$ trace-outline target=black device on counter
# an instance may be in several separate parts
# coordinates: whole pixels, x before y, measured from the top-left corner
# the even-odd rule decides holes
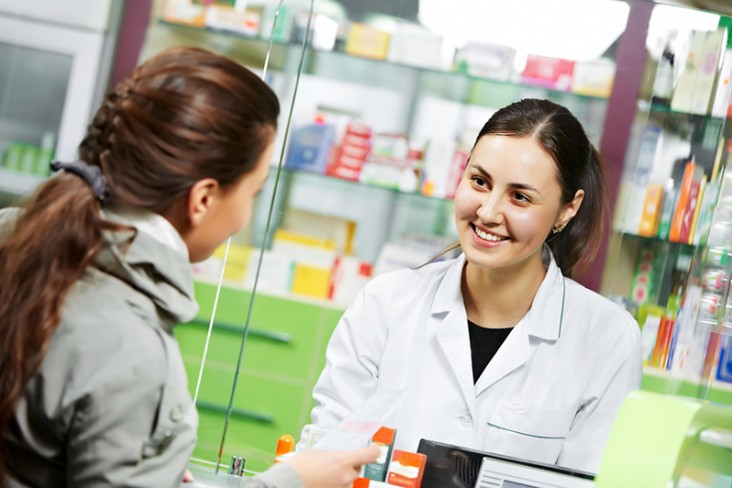
[[[545,486],[594,486],[592,474],[559,466],[533,462],[438,442],[421,438],[417,452],[427,455],[427,460],[421,488],[472,488],[485,486],[521,488],[541,488]],[[486,469],[481,472],[484,461],[496,467],[495,475],[486,475]],[[555,484],[557,479],[564,479],[565,483],[561,485],[548,484],[539,478],[551,477]]]

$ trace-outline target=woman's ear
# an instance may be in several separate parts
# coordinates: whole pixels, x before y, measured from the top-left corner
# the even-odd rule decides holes
[[[221,192],[221,188],[217,180],[210,178],[204,178],[196,182],[190,189],[187,196],[186,214],[186,219],[192,229],[199,227],[204,221],[208,213],[218,202],[218,198]]]
[[[578,189],[572,200],[564,206],[555,224],[555,228],[562,229],[567,225],[576,214],[581,206],[585,193],[583,189]]]

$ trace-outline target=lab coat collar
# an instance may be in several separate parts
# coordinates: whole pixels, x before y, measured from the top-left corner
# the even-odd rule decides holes
[[[531,307],[522,321],[529,335],[546,340],[557,340],[561,335],[565,303],[565,281],[560,269],[557,265],[549,247],[545,244],[542,250],[542,260],[547,268],[547,272],[537,292]],[[432,304],[431,311],[432,315],[460,309],[463,317],[465,315],[461,289],[461,277],[466,262],[464,254],[460,254],[449,267],[438,287]]]
[[[538,290],[531,307],[524,318],[528,335],[551,341],[558,340],[561,336],[564,314],[566,289],[565,284],[565,279],[555,261],[552,253],[548,246],[544,245],[542,252],[542,259],[547,269],[547,273]]]

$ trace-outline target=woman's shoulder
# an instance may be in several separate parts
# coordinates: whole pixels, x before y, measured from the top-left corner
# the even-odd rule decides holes
[[[567,291],[567,302],[576,312],[584,317],[589,323],[605,326],[608,324],[619,324],[618,327],[627,329],[632,332],[638,332],[638,325],[636,321],[632,316],[625,308],[602,295],[569,278],[565,278],[565,282]]]
[[[158,324],[159,318],[152,303],[139,291],[110,275],[95,269],[90,269],[75,285],[70,291],[64,303],[60,326],[72,336],[78,339],[80,349],[93,344],[99,349],[106,349],[115,354],[124,350],[128,353],[135,351],[140,355],[154,356],[161,354],[164,346],[161,336],[162,329]]]
[[[377,275],[372,278],[367,285],[370,289],[376,289],[380,290],[398,288],[400,289],[429,286],[434,283],[439,281],[453,266],[457,265],[458,258],[451,259],[428,263],[424,265],[414,268],[405,268],[384,272]]]

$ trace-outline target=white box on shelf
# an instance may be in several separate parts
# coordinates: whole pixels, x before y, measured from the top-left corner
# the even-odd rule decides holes
[[[722,67],[720,71],[711,112],[712,116],[726,118],[729,111],[730,102],[732,98],[732,49],[727,49],[723,56]]]
[[[723,55],[727,44],[727,32],[726,27],[706,34],[701,59],[691,102],[691,112],[699,114],[709,114],[711,107],[718,73],[720,69]]]
[[[456,58],[458,63],[465,62],[469,73],[473,75],[501,81],[507,81],[514,77],[515,72],[514,67],[514,61],[516,54],[516,50],[508,46],[473,41],[469,41],[463,48],[458,51]]]
[[[689,47],[687,56],[685,60],[681,59],[677,61],[683,64],[683,69],[680,74],[673,93],[671,103],[671,108],[676,111],[681,112],[690,112],[692,107],[696,82],[701,66],[706,38],[707,33],[702,31],[693,31],[689,41]]]
[[[447,69],[451,68],[454,52],[450,47],[445,45],[443,37],[421,26],[399,22],[391,36],[387,59],[392,62],[433,69]]]

